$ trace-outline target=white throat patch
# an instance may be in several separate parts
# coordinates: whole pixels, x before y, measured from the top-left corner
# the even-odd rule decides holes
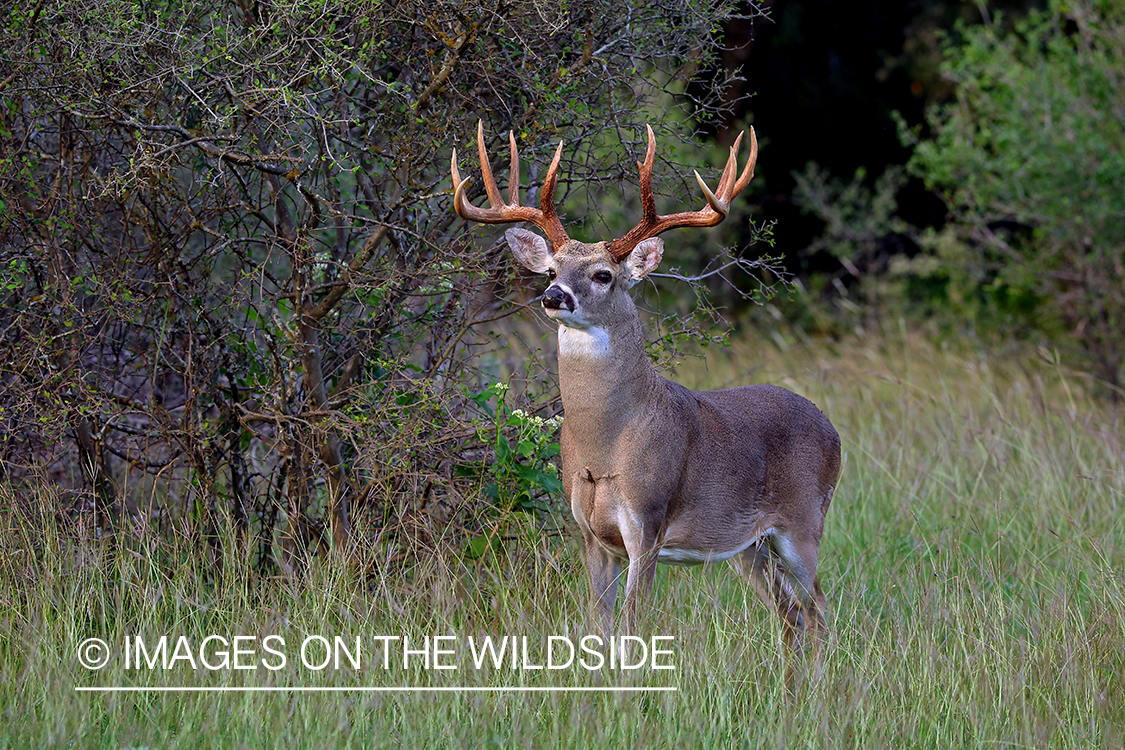
[[[559,350],[560,356],[593,359],[609,357],[611,353],[610,337],[605,329],[598,327],[573,328],[561,323],[558,334]]]

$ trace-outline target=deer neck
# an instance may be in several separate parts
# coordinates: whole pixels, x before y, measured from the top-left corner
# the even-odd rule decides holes
[[[617,438],[637,417],[646,413],[660,379],[647,357],[642,327],[634,308],[631,315],[609,326],[580,328],[559,325],[559,368],[560,388],[568,430],[581,437],[579,443],[594,451],[610,449]]]

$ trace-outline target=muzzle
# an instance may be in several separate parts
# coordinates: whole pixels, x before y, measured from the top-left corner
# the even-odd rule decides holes
[[[566,291],[556,286],[551,286],[544,292],[542,304],[545,309],[565,309],[573,313],[575,307],[574,300]]]

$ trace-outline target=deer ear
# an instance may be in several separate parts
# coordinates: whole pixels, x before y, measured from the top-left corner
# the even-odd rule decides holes
[[[530,270],[537,273],[544,273],[548,270],[551,253],[545,240],[537,234],[521,228],[510,228],[504,233],[507,242],[518,262]]]
[[[664,242],[658,236],[640,241],[624,260],[624,265],[629,272],[634,282],[639,281],[651,272],[656,269],[661,261],[664,249]]]

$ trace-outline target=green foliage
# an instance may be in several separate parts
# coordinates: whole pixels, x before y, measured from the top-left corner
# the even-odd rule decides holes
[[[1125,325],[1125,8],[1118,3],[1058,0],[1045,12],[1034,12],[1005,33],[998,24],[966,28],[947,46],[944,72],[956,85],[956,99],[929,110],[928,123],[933,135],[918,143],[909,168],[942,196],[952,212],[952,224],[941,233],[923,238],[934,266],[927,270],[917,263],[911,270],[920,277],[944,278],[953,285],[965,277],[1017,309],[1034,312],[1033,322],[1046,331],[1059,333],[1079,343],[1101,377],[1112,385],[1121,386],[1125,349],[1119,343]]]
[[[402,669],[401,648],[385,670],[374,636],[408,636],[415,644],[427,635],[527,637],[533,661],[548,635],[582,636],[589,593],[577,538],[525,533],[532,541],[467,564],[456,554],[437,554],[396,561],[368,535],[356,535],[363,576],[334,558],[312,561],[302,580],[257,576],[237,540],[225,540],[221,576],[203,546],[147,529],[103,537],[50,511],[59,500],[45,487],[29,502],[0,487],[0,708],[3,747],[150,748],[520,747],[847,748],[1118,748],[1125,733],[1125,513],[1125,475],[1119,470],[1125,430],[1120,410],[1085,394],[1085,381],[1043,355],[999,359],[962,345],[936,346],[915,337],[869,335],[828,345],[791,343],[786,353],[764,341],[744,338],[706,363],[686,364],[679,377],[697,388],[753,381],[781,382],[809,396],[830,415],[844,438],[845,464],[824,530],[819,571],[833,617],[822,672],[781,657],[777,619],[725,564],[700,567],[660,566],[652,608],[643,612],[642,633],[673,636],[676,669],[625,674],[582,670],[480,669],[462,659],[457,670]],[[119,657],[123,638],[270,636],[284,637],[290,662],[281,670],[132,669],[117,658],[98,672],[79,666],[77,648],[86,638],[103,638]],[[303,669],[295,652],[306,636],[364,638],[363,668]],[[90,686],[332,688],[334,693],[112,694],[77,692]],[[676,693],[515,693],[509,687],[676,687]],[[382,694],[356,690],[398,686],[483,689],[476,693]],[[463,544],[450,526],[433,545],[440,552]],[[535,518],[514,512],[512,533],[532,532]],[[785,685],[788,669],[807,675],[791,692]]]
[[[825,224],[825,231],[809,249],[810,253],[825,250],[852,264],[874,254],[885,236],[890,233],[909,231],[909,227],[898,215],[897,193],[903,186],[905,180],[902,168],[889,168],[874,181],[874,185],[869,187],[867,171],[863,168],[858,169],[847,184],[833,179],[827,170],[810,161],[803,173],[793,173],[795,180],[794,199],[803,212],[818,216]]]
[[[54,471],[73,508],[94,510],[103,526],[124,518],[146,518],[170,532],[181,508],[204,508],[212,523],[224,506],[263,546],[262,561],[296,558],[330,526],[336,543],[346,543],[349,507],[412,528],[416,508],[435,523],[487,527],[486,511],[529,505],[559,485],[538,468],[537,425],[511,410],[483,444],[466,391],[507,377],[516,367],[500,342],[522,306],[520,279],[504,247],[472,234],[449,208],[449,153],[458,148],[474,202],[482,197],[473,144],[477,120],[484,119],[488,150],[501,160],[508,130],[516,132],[527,172],[522,199],[535,194],[545,155],[565,139],[559,202],[612,174],[648,121],[677,103],[663,89],[709,64],[721,49],[712,29],[736,9],[731,0],[602,0],[549,7],[541,2],[296,0],[282,5],[213,0],[198,3],[62,0],[11,10],[0,34],[5,56],[0,84],[0,407],[4,408],[4,476],[18,482]],[[484,450],[496,451],[495,497],[482,502],[456,468]],[[689,105],[696,118],[716,112],[722,87],[699,84]],[[545,387],[525,391],[529,411],[555,395]],[[540,381],[541,367],[523,367],[529,381]],[[539,361],[534,347],[520,361]]]
[[[555,462],[559,454],[559,443],[555,436],[563,417],[542,418],[520,409],[509,409],[505,395],[510,387],[505,383],[497,382],[472,395],[471,399],[490,419],[487,423],[474,419],[480,441],[492,447],[494,454],[484,467],[483,494],[503,510],[549,511],[544,498],[562,498],[562,487]]]
[[[8,262],[7,267],[0,278],[0,291],[10,292],[20,290],[25,286],[28,273],[27,263],[24,259],[14,258]]]

